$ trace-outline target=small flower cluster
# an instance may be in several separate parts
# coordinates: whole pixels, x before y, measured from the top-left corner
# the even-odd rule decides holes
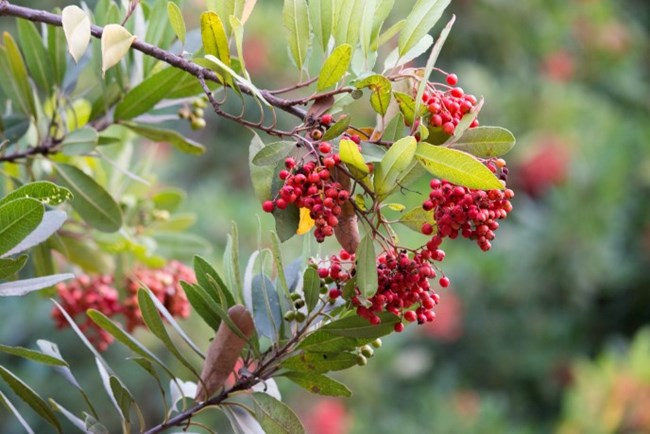
[[[160,269],[153,269],[141,268],[135,270],[126,280],[124,284],[128,295],[124,303],[120,301],[119,292],[111,275],[103,275],[92,277],[85,275],[80,275],[72,281],[61,283],[56,286],[61,305],[68,314],[77,321],[81,330],[87,335],[89,339],[99,350],[104,351],[113,340],[112,336],[89,319],[85,314],[88,309],[96,309],[111,318],[121,313],[125,318],[127,331],[131,331],[138,326],[143,324],[142,315],[137,302],[137,290],[144,285],[150,289],[174,317],[186,318],[190,312],[190,306],[186,296],[180,285],[181,279],[190,282],[195,282],[194,274],[188,267],[177,261],[170,261],[166,266]],[[65,328],[69,324],[59,309],[55,308],[51,313],[58,328]]]
[[[514,193],[511,189],[501,190],[477,190],[455,185],[445,180],[432,179],[430,183],[431,190],[428,200],[424,201],[422,206],[425,211],[434,210],[434,217],[437,224],[437,231],[432,240],[439,244],[445,238],[456,239],[458,235],[476,241],[479,247],[484,251],[489,250],[499,224],[497,220],[506,218],[512,207],[510,200],[514,197]],[[429,235],[433,232],[432,226],[425,224],[422,228],[423,233]]]
[[[315,161],[309,161],[303,164],[297,164],[295,160],[290,157],[285,160],[286,170],[280,171],[279,178],[285,183],[280,189],[274,201],[268,200],[263,203],[264,212],[272,212],[276,207],[281,210],[292,204],[300,208],[307,208],[316,226],[314,236],[318,242],[323,242],[325,238],[334,234],[334,229],[338,224],[338,218],[342,211],[341,207],[349,198],[349,192],[339,183],[332,179],[332,172],[341,162],[339,155],[333,152],[330,143],[322,142],[319,146],[319,152],[324,155]]]
[[[469,94],[465,94],[462,88],[456,86],[458,80],[456,74],[449,74],[446,79],[448,86],[444,86],[444,90],[439,89],[432,85],[425,92],[422,98],[427,107],[430,117],[429,122],[431,126],[441,128],[444,133],[450,135],[454,133],[456,127],[464,115],[471,111],[478,103],[477,98],[473,95]],[[478,119],[474,119],[469,128],[473,128],[479,125]]]

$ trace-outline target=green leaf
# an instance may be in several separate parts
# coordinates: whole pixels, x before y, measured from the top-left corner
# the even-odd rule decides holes
[[[34,361],[45,364],[56,366],[69,366],[64,360],[45,354],[41,352],[21,347],[13,347],[0,344],[0,352],[17,356],[21,357],[25,359]]]
[[[258,200],[262,202],[271,198],[271,188],[274,178],[275,168],[272,166],[259,166],[253,163],[253,159],[265,146],[264,144],[257,134],[254,134],[249,147],[249,168],[251,181]]]
[[[17,245],[3,255],[1,256],[11,256],[20,253],[40,244],[45,241],[62,227],[67,217],[66,213],[62,211],[54,210],[45,212],[41,222],[35,230],[33,231]]]
[[[332,33],[333,23],[336,12],[336,0],[310,0],[308,5],[309,7],[309,15],[311,22],[311,26],[317,41],[324,52],[328,50],[328,44]]]
[[[363,3],[363,8],[362,17],[359,28],[360,38],[360,43],[363,54],[367,58],[371,51],[371,44],[373,37],[373,29],[378,6],[379,0],[365,0]]]
[[[350,168],[354,168],[364,174],[368,174],[369,170],[363,157],[359,149],[357,144],[351,140],[347,139],[341,139],[339,145],[340,155],[341,161],[347,164]]]
[[[59,87],[63,82],[67,66],[66,57],[66,41],[64,32],[62,28],[51,26],[47,27],[48,45],[48,50],[47,50],[52,69],[53,74],[52,78]]]
[[[242,17],[243,11],[243,0],[207,0],[207,6],[209,11],[216,12],[222,20],[225,27],[226,34],[230,35],[230,30],[228,27],[228,17],[233,16],[238,18]]]
[[[351,115],[346,115],[339,120],[334,124],[327,129],[323,135],[322,138],[323,141],[331,140],[337,138],[347,130],[349,126],[351,121]]]
[[[497,157],[505,154],[510,151],[516,142],[514,135],[507,129],[499,127],[486,126],[473,128],[466,130],[450,147],[466,152],[481,158],[488,158]]]
[[[129,122],[123,122],[124,125],[136,133],[146,138],[155,142],[166,142],[183,152],[194,155],[202,155],[205,151],[205,147],[202,145],[196,142],[186,138],[174,130],[163,129],[157,126],[151,126],[144,124]]]
[[[365,319],[357,316],[352,316],[337,320],[323,326],[320,330],[328,332],[335,335],[356,338],[365,338],[374,339],[388,334],[394,331],[394,324],[400,322],[400,318],[388,312],[377,313],[382,323],[374,325]]]
[[[293,60],[298,69],[302,70],[303,66],[307,59],[311,41],[309,21],[309,13],[307,4],[305,0],[284,0],[283,13],[283,23],[290,52]]]
[[[99,136],[96,130],[90,127],[85,127],[83,128],[74,130],[65,136],[61,145],[63,153],[67,155],[81,155],[89,153],[95,149],[99,141]]]
[[[118,405],[121,414],[127,423],[130,423],[130,418],[131,406],[134,406],[136,413],[139,417],[139,425],[140,431],[144,431],[144,419],[141,411],[136,401],[130,392],[116,376],[110,376],[109,383],[113,397]]]
[[[411,126],[416,118],[415,111],[415,101],[410,95],[400,92],[394,92],[393,94],[399,106],[400,111],[404,117],[407,126]],[[421,106],[418,111],[419,112],[417,116],[418,118],[423,115],[425,108],[424,106]]]
[[[420,56],[428,50],[434,43],[433,37],[427,34],[412,48],[406,53],[400,56],[398,53],[398,49],[396,47],[386,58],[384,64],[384,71],[388,71],[394,68],[407,64]]]
[[[231,63],[228,40],[224,24],[218,14],[212,12],[205,12],[201,14],[201,33],[205,54],[212,55],[219,59],[229,67]]]
[[[5,203],[0,206],[0,256],[10,251],[15,247],[37,228],[41,222],[45,213],[44,206],[37,200],[30,198],[20,198]]]
[[[390,40],[403,29],[406,23],[406,19],[402,19],[392,25],[383,33],[377,37],[374,43],[372,48],[376,50],[382,46]]]
[[[216,303],[200,285],[193,285],[182,280],[180,283],[193,309],[204,321],[208,325],[216,332],[221,322],[221,318],[216,314],[214,309],[211,308],[211,303]]]
[[[161,48],[166,49],[173,40],[175,35],[172,27],[167,19],[168,11],[168,6],[166,2],[162,0],[156,0],[148,16],[146,28],[145,41]],[[144,65],[144,77],[148,76],[158,60],[150,56],[144,56],[143,67]],[[100,12],[95,14],[96,20],[105,19],[105,13]],[[178,0],[172,1],[178,5]],[[97,22],[98,25],[105,25],[100,22]],[[116,6],[112,1],[111,6]],[[108,22],[117,22],[112,20]]]
[[[358,347],[366,344],[372,341],[374,339],[362,339],[336,335],[319,329],[309,334],[297,347],[307,352],[320,352],[335,353],[354,350]]]
[[[75,276],[69,273],[59,274],[48,276],[27,279],[9,282],[0,284],[0,296],[21,296],[34,291],[50,287],[65,280],[73,278]]]
[[[186,27],[185,22],[183,18],[182,13],[178,5],[170,1],[167,4],[167,10],[169,21],[176,35],[183,45],[185,44],[186,36]]]
[[[386,197],[393,190],[400,175],[408,168],[412,161],[416,151],[417,145],[415,138],[411,136],[407,136],[395,142],[386,153],[382,159],[381,163],[376,167],[375,171],[374,180],[375,190],[380,197]]]
[[[421,233],[422,224],[429,223],[433,225],[435,230],[435,221],[433,211],[434,210],[426,211],[420,206],[409,211],[403,215],[399,218],[399,223],[403,224],[417,233]]]
[[[102,249],[92,239],[82,239],[72,236],[60,236],[53,245],[53,248],[58,251],[70,262],[79,266],[85,271],[90,273],[109,274],[114,271],[115,263],[115,258]]]
[[[472,123],[477,117],[484,103],[484,99],[482,97],[478,102],[469,112],[464,114],[461,119],[456,126],[452,135],[444,145],[449,147],[461,137],[469,128]],[[425,139],[421,140],[425,142]]]
[[[320,297],[320,289],[321,283],[320,278],[316,269],[312,267],[307,267],[304,273],[304,280],[303,291],[308,312],[310,312],[314,309],[318,302]]]
[[[187,232],[165,232],[159,231],[152,234],[151,238],[156,242],[156,254],[166,257],[172,257],[184,260],[191,259],[196,254],[209,253],[211,249],[211,245],[205,238],[195,234]]]
[[[384,116],[386,113],[391,100],[392,88],[391,82],[385,77],[381,75],[375,74],[353,83],[358,89],[365,88],[370,88],[372,92],[371,94],[370,101],[372,108],[380,115]]]
[[[245,62],[243,45],[244,41],[244,26],[242,22],[236,17],[231,15],[229,19],[230,24],[235,41],[235,45],[238,59],[240,63],[242,73],[246,79],[251,79],[246,68]]]
[[[228,287],[232,289],[235,295],[235,299],[239,302],[243,302],[243,293],[241,272],[239,260],[239,243],[238,230],[236,224],[233,222],[230,235],[229,235],[223,257],[223,267],[227,282],[228,282]]]
[[[357,355],[349,352],[335,352],[331,353],[321,352],[304,352],[291,357],[282,362],[281,367],[286,369],[304,373],[320,374],[332,371],[344,370],[356,365],[358,361]]]
[[[29,79],[27,69],[20,51],[15,41],[8,32],[4,32],[4,47],[0,45],[0,71],[3,78],[0,82],[0,86],[8,98],[13,101],[16,106],[22,113],[36,117],[36,111],[33,92]]]
[[[0,375],[16,394],[25,402],[40,416],[48,423],[54,427],[58,433],[62,432],[61,426],[54,413],[44,400],[32,389],[26,384],[12,373],[2,366],[0,366]]]
[[[373,239],[371,235],[367,233],[360,242],[356,255],[356,269],[357,285],[361,293],[365,297],[369,297],[375,294],[378,288],[378,279],[376,263],[376,258]]]
[[[285,210],[281,210],[276,207],[273,211],[273,215],[275,219],[275,230],[281,242],[283,242],[289,239],[295,235],[299,225],[300,217],[299,209],[294,205],[290,203]]]
[[[223,305],[227,308],[232,306],[235,304],[234,299],[228,288],[221,277],[215,269],[203,258],[201,256],[195,255],[193,264],[196,278],[198,283],[215,302]]]
[[[272,165],[284,159],[296,146],[295,142],[283,141],[268,144],[256,153],[252,159],[252,163],[258,166]]]
[[[376,43],[379,36],[379,34],[384,23],[390,14],[396,0],[379,0],[377,5],[373,19],[372,34],[371,45],[371,49],[376,50],[378,47]],[[396,30],[395,34],[398,32]]]
[[[266,434],[304,434],[305,430],[297,416],[287,405],[265,393],[255,392],[251,396],[254,403],[255,411],[255,417]]]
[[[128,92],[124,98],[116,107],[114,116],[116,120],[128,120],[147,112],[154,108],[157,103],[168,97],[169,93],[176,88],[186,72],[176,68],[171,67],[162,70],[150,76]],[[169,4],[174,5],[171,1]]]
[[[451,0],[418,0],[411,12],[407,17],[405,26],[400,35],[398,46],[400,56],[405,54],[419,42],[439,20],[443,12],[449,4]]]
[[[342,44],[334,49],[329,57],[324,62],[320,72],[316,90],[321,91],[335,85],[346,73],[349,67],[352,56],[352,46],[348,44]]]
[[[75,166],[64,164],[58,164],[56,167],[61,183],[73,193],[72,206],[86,222],[95,228],[103,232],[116,232],[122,227],[122,215],[120,207],[109,193],[91,177],[87,175]]]
[[[343,384],[324,375],[316,374],[309,374],[298,372],[289,372],[283,375],[298,385],[315,394],[339,397],[339,396],[348,397],[352,395],[351,391]]]
[[[84,421],[62,406],[53,399],[49,398],[48,400],[51,406],[54,410],[59,412],[69,421],[77,428],[84,433],[88,432],[85,425]]]
[[[50,94],[53,85],[52,81],[54,77],[48,54],[45,48],[43,40],[35,25],[32,22],[22,19],[16,21],[21,48],[24,54],[26,63],[32,78],[38,86],[48,94]]]
[[[252,307],[256,328],[259,334],[267,337],[273,341],[278,340],[282,322],[282,312],[280,306],[279,296],[273,282],[266,276],[262,274],[258,274],[252,278],[251,291],[252,289]]]
[[[23,115],[13,114],[1,117],[0,118],[0,141],[6,140],[10,143],[16,142],[26,134],[31,124],[29,119]]]
[[[153,195],[152,199],[156,209],[169,211],[171,213],[175,212],[182,203],[186,198],[186,194],[184,190],[176,188],[164,188]]]
[[[428,171],[441,179],[444,179],[452,183],[474,189],[488,190],[495,189],[503,189],[504,187],[500,181],[487,167],[471,155],[464,152],[439,146],[436,146],[425,143],[419,143],[417,147],[416,158],[424,167]]]
[[[334,32],[336,44],[339,45],[345,43],[349,44],[354,47],[359,40],[361,23],[363,18],[364,6],[365,0],[338,0],[339,7],[337,13]]]
[[[28,258],[28,255],[22,255],[16,259],[10,258],[4,258],[0,259],[0,279],[7,279],[15,274],[23,268]]]

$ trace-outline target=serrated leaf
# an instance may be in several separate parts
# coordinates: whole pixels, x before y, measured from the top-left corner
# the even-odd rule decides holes
[[[0,375],[16,394],[25,402],[42,418],[49,424],[59,433],[63,432],[61,426],[54,413],[43,399],[31,388],[11,372],[2,366],[0,366]]]
[[[305,0],[284,0],[283,11],[283,23],[290,52],[293,60],[299,70],[302,70],[307,58],[311,40],[310,36],[309,15],[307,4]]]
[[[14,275],[23,268],[28,258],[28,255],[22,255],[19,257],[14,259],[12,258],[4,258],[0,259],[0,279],[4,280]]]
[[[420,206],[409,211],[399,218],[399,223],[403,224],[417,233],[421,233],[421,229],[423,224],[427,223],[431,224],[435,227],[435,221],[433,211],[434,210],[426,211]]]
[[[95,228],[103,232],[115,232],[121,228],[122,224],[122,213],[120,207],[108,192],[92,178],[74,166],[65,164],[57,164],[57,173],[61,183],[73,193],[72,206],[86,222]]]
[[[324,52],[327,51],[328,45],[332,32],[334,19],[336,12],[336,0],[310,0],[308,5],[309,7],[309,17],[311,21],[311,25],[316,39]]]
[[[305,430],[297,416],[287,405],[265,393],[255,392],[250,396],[254,403],[256,418],[266,434],[304,434]]]
[[[358,361],[357,355],[349,352],[337,352],[333,353],[321,352],[304,352],[291,357],[282,362],[281,367],[286,369],[304,373],[320,374],[332,371],[344,370],[356,365]]]
[[[181,42],[185,44],[186,33],[186,29],[185,22],[183,18],[182,13],[178,5],[173,2],[169,1],[167,4],[167,9],[169,21],[176,35]]]
[[[407,17],[405,26],[400,35],[398,46],[400,55],[404,55],[420,41],[438,21],[451,0],[418,0],[411,12]]]
[[[336,335],[355,338],[364,338],[375,339],[388,334],[394,331],[394,324],[400,322],[400,318],[388,312],[381,312],[377,314],[381,320],[380,324],[376,325],[371,324],[367,319],[356,316],[348,317],[334,321],[323,326],[320,330]]]
[[[303,291],[308,313],[312,311],[318,303],[320,295],[320,289],[321,283],[320,278],[317,271],[312,267],[307,267],[304,273],[304,278]]]
[[[391,82],[385,77],[381,75],[375,74],[353,83],[358,89],[365,88],[370,88],[372,92],[371,94],[370,101],[372,108],[380,115],[385,115],[391,100],[392,88]]]
[[[65,6],[61,14],[63,28],[68,46],[68,51],[77,64],[85,52],[90,41],[91,33],[91,24],[90,17],[82,9],[75,5]]]
[[[228,39],[226,33],[225,24],[217,14],[213,12],[205,12],[201,14],[201,33],[205,54],[214,56],[228,66],[231,66],[231,61],[228,43]]]
[[[350,390],[343,384],[324,375],[316,374],[310,374],[298,372],[289,372],[283,375],[298,385],[315,394],[327,396],[344,397],[350,397],[352,394]]]
[[[53,84],[53,73],[48,54],[44,45],[43,39],[33,23],[22,19],[17,21],[18,34],[25,60],[31,76],[37,85],[49,95]]]
[[[346,73],[349,67],[352,56],[352,46],[348,44],[342,44],[333,50],[330,56],[324,62],[319,74],[319,78],[317,84],[317,90],[321,91],[335,85]]]
[[[67,155],[79,155],[86,154],[94,150],[98,144],[99,136],[96,130],[90,127],[86,127],[77,129],[67,134],[64,138],[61,144],[63,153]]]
[[[62,227],[67,217],[66,212],[54,210],[45,212],[39,225],[26,237],[17,245],[2,255],[0,257],[4,257],[13,255],[20,253],[40,244],[45,241]]]
[[[21,347],[15,347],[3,345],[0,344],[0,352],[17,356],[21,357],[25,359],[49,365],[58,366],[69,366],[66,362],[61,359],[45,354],[41,352]]]
[[[378,288],[378,280],[376,262],[376,257],[374,247],[374,241],[370,234],[366,234],[363,238],[360,243],[356,253],[356,269],[357,285],[363,297],[369,297],[375,294]]]
[[[351,140],[347,139],[341,139],[339,143],[339,151],[341,160],[349,166],[359,171],[364,174],[368,174],[369,170],[367,166],[363,156],[359,150],[357,144]]]
[[[285,141],[271,143],[266,145],[255,154],[252,160],[252,163],[258,166],[272,165],[284,159],[295,147],[295,142]]]
[[[74,278],[74,274],[66,273],[64,274],[59,274],[48,276],[27,279],[9,282],[0,284],[0,296],[21,296],[31,292],[50,287],[68,279]]]
[[[487,167],[471,155],[464,152],[439,146],[436,146],[425,143],[419,143],[417,147],[416,158],[424,167],[428,171],[441,179],[444,179],[452,183],[474,189],[488,190],[495,189],[503,189],[504,187],[500,181]]]
[[[168,97],[171,91],[175,89],[186,73],[178,68],[171,67],[162,70],[150,76],[128,92],[124,98],[116,107],[114,115],[116,120],[128,120],[147,112],[154,108],[157,103]],[[169,4],[174,5],[171,1]]]
[[[39,226],[43,218],[45,211],[43,205],[37,200],[30,198],[19,198],[5,203],[0,206],[0,257],[13,249]]]
[[[346,131],[349,127],[351,120],[351,115],[346,115],[340,119],[326,130],[322,137],[322,141],[332,140],[338,137]]]
[[[14,39],[8,32],[3,32],[4,47],[0,45],[0,71],[3,77],[0,81],[0,86],[8,98],[15,103],[17,109],[21,111],[28,116],[36,117],[36,111],[34,97],[26,66],[20,51]]]
[[[109,24],[104,27],[101,40],[102,62],[102,73],[104,77],[107,70],[119,63],[122,58],[127,54],[132,44],[136,37],[122,26],[117,24]]]
[[[517,141],[514,136],[509,130],[499,127],[486,126],[473,128],[467,130],[449,147],[466,152],[481,158],[488,158],[497,157],[505,154],[510,151]]]
[[[407,136],[395,142],[386,153],[375,170],[374,180],[375,190],[379,196],[387,196],[396,187],[396,182],[400,176],[410,165],[416,152],[417,144],[415,138],[411,136]]]
[[[173,130],[163,129],[156,126],[151,126],[143,124],[130,122],[122,122],[126,127],[138,134],[150,140],[157,142],[163,142],[168,143],[183,152],[193,155],[202,155],[205,151],[205,147],[198,143],[185,137]]]

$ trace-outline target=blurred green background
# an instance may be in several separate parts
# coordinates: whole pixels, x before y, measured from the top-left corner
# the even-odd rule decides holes
[[[355,368],[339,377],[353,389],[354,397],[341,401],[308,396],[279,380],[285,399],[298,410],[312,434],[469,433],[650,433],[650,334],[639,332],[650,323],[650,29],[650,3],[646,0],[454,0],[445,17],[456,13],[457,19],[437,66],[457,74],[465,91],[486,97],[480,124],[505,126],[514,132],[519,142],[507,158],[516,195],[513,214],[500,227],[492,250],[485,255],[469,241],[446,244],[445,270],[453,285],[442,291],[437,321],[431,326],[409,327],[405,333],[388,337],[366,368]],[[201,159],[162,151],[158,163],[162,181],[188,189],[188,207],[199,216],[194,231],[214,244],[213,258],[218,260],[232,220],[239,225],[244,254],[256,249],[258,226],[272,228],[272,221],[261,212],[248,180],[247,151],[251,133],[236,124],[207,115],[208,128],[197,136],[209,149]],[[71,333],[53,333],[48,302],[33,295],[21,300],[2,300],[0,343],[29,346],[42,336],[60,344],[64,356],[78,353],[79,380],[88,387],[99,382],[94,365]],[[281,87],[298,79],[287,57],[280,21],[281,1],[259,1],[246,30],[247,66],[259,87]],[[27,364],[14,367],[44,396],[61,386],[46,368]],[[4,409],[0,414],[0,432],[19,432]],[[196,20],[204,2],[196,0],[184,9],[188,21]],[[397,2],[391,20],[405,16],[413,1]],[[285,257],[299,256],[301,241],[289,242]],[[156,392],[148,381],[135,389],[143,397]],[[124,368],[126,379],[137,384],[145,376]],[[127,353],[112,347],[108,358],[122,361]],[[68,1],[38,1],[38,7],[64,6]],[[188,325],[201,340],[209,331]],[[156,398],[147,401],[153,411],[160,407]],[[71,393],[66,402],[79,401]]]

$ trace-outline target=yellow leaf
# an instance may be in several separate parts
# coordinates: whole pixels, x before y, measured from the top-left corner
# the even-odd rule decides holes
[[[73,5],[65,7],[62,11],[62,25],[68,45],[68,51],[77,63],[85,52],[89,43],[91,35],[91,22],[89,16],[82,9]]]
[[[310,213],[309,209],[305,208],[300,208],[300,219],[298,228],[296,232],[297,235],[301,235],[306,233],[310,231],[313,226],[315,225],[315,221],[310,217]]]
[[[102,57],[102,74],[104,75],[107,70],[118,63],[130,49],[131,45],[136,38],[130,32],[120,25],[114,24],[110,24],[104,27],[101,41]]]

